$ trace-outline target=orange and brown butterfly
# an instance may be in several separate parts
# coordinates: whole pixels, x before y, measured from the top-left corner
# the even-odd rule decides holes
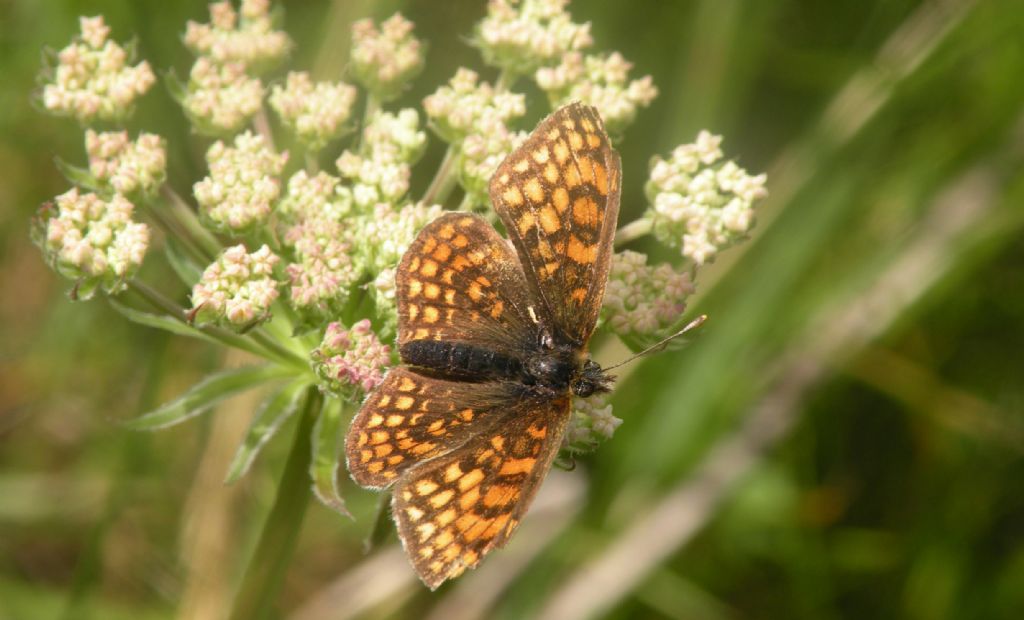
[[[490,198],[509,235],[511,245],[485,219],[470,213],[448,213],[424,227],[403,257],[396,275],[399,319],[398,348],[403,365],[391,370],[380,387],[368,396],[353,421],[346,440],[347,463],[353,479],[363,487],[392,489],[392,511],[402,542],[419,576],[431,589],[477,565],[488,552],[503,545],[516,530],[560,448],[571,413],[571,399],[609,390],[612,378],[588,357],[587,344],[598,319],[608,275],[619,206],[621,167],[595,108],[574,102],[555,111],[497,169],[490,182]]]

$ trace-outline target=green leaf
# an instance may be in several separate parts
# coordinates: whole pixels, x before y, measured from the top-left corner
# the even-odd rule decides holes
[[[225,483],[232,484],[246,474],[264,445],[268,442],[299,407],[305,390],[309,385],[307,377],[303,377],[287,385],[267,398],[255,413],[245,438],[239,447],[228,470]]]
[[[198,265],[190,258],[182,247],[180,241],[168,235],[165,245],[165,253],[170,265],[178,277],[186,286],[191,287],[199,281],[202,275],[202,266]]]
[[[165,330],[175,334],[189,336],[219,345],[225,344],[197,328],[169,316],[158,315],[137,310],[124,305],[110,298],[109,304],[121,314],[132,321],[147,326]]]
[[[342,426],[342,401],[328,396],[316,422],[313,433],[312,454],[313,458],[310,467],[310,474],[313,480],[313,491],[317,498],[326,506],[345,516],[351,516],[339,492],[337,474],[340,456],[344,445],[344,434]]]
[[[268,382],[294,376],[295,370],[275,365],[265,365],[234,369],[211,375],[194,386],[179,398],[124,424],[128,427],[137,430],[155,430],[175,425],[198,415],[222,400],[244,391],[258,387]]]
[[[86,169],[72,165],[57,157],[55,160],[55,164],[60,171],[71,184],[85,188],[94,192],[98,192],[101,188],[99,181]]]

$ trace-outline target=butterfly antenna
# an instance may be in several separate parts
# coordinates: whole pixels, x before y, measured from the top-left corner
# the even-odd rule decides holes
[[[602,370],[607,371],[617,368],[655,351],[665,347],[670,341],[698,327],[706,321],[708,315],[700,315],[691,321],[680,330],[664,338],[658,342],[637,353],[623,361]]]

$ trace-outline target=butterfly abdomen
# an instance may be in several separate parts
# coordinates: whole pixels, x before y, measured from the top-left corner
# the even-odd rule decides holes
[[[495,350],[479,347],[464,343],[433,340],[416,340],[400,345],[400,354],[403,362],[411,365],[443,371],[450,375],[467,378],[517,380],[523,376],[523,367],[521,361],[514,357],[503,354]]]

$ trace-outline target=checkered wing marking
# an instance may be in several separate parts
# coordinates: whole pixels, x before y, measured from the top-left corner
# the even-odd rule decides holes
[[[528,307],[527,286],[522,270],[511,247],[485,219],[470,213],[448,213],[428,224],[419,234],[403,257],[396,275],[399,322],[399,345],[423,339],[459,341],[504,351],[519,351],[536,338]]]
[[[503,161],[491,179],[490,196],[521,259],[527,280],[557,329],[566,340],[582,349],[594,329],[600,309],[609,270],[613,238],[618,216],[621,172],[618,155],[612,148],[596,109],[577,102],[560,108],[540,123],[524,144]]]
[[[555,399],[524,400],[512,405],[500,426],[475,436],[460,448],[416,466],[405,473],[394,487],[392,509],[403,544],[419,576],[431,589],[477,565],[486,554],[505,543],[516,529],[559,450],[570,413],[570,398],[566,396]]]
[[[351,424],[345,447],[348,470],[355,481],[363,487],[382,488],[393,484],[405,471],[421,462],[447,453],[466,443],[473,435],[490,431],[503,418],[510,405],[515,403],[521,388],[509,383],[486,382],[482,383],[453,382],[422,375],[406,367],[396,367],[389,371],[383,383],[367,397]]]

